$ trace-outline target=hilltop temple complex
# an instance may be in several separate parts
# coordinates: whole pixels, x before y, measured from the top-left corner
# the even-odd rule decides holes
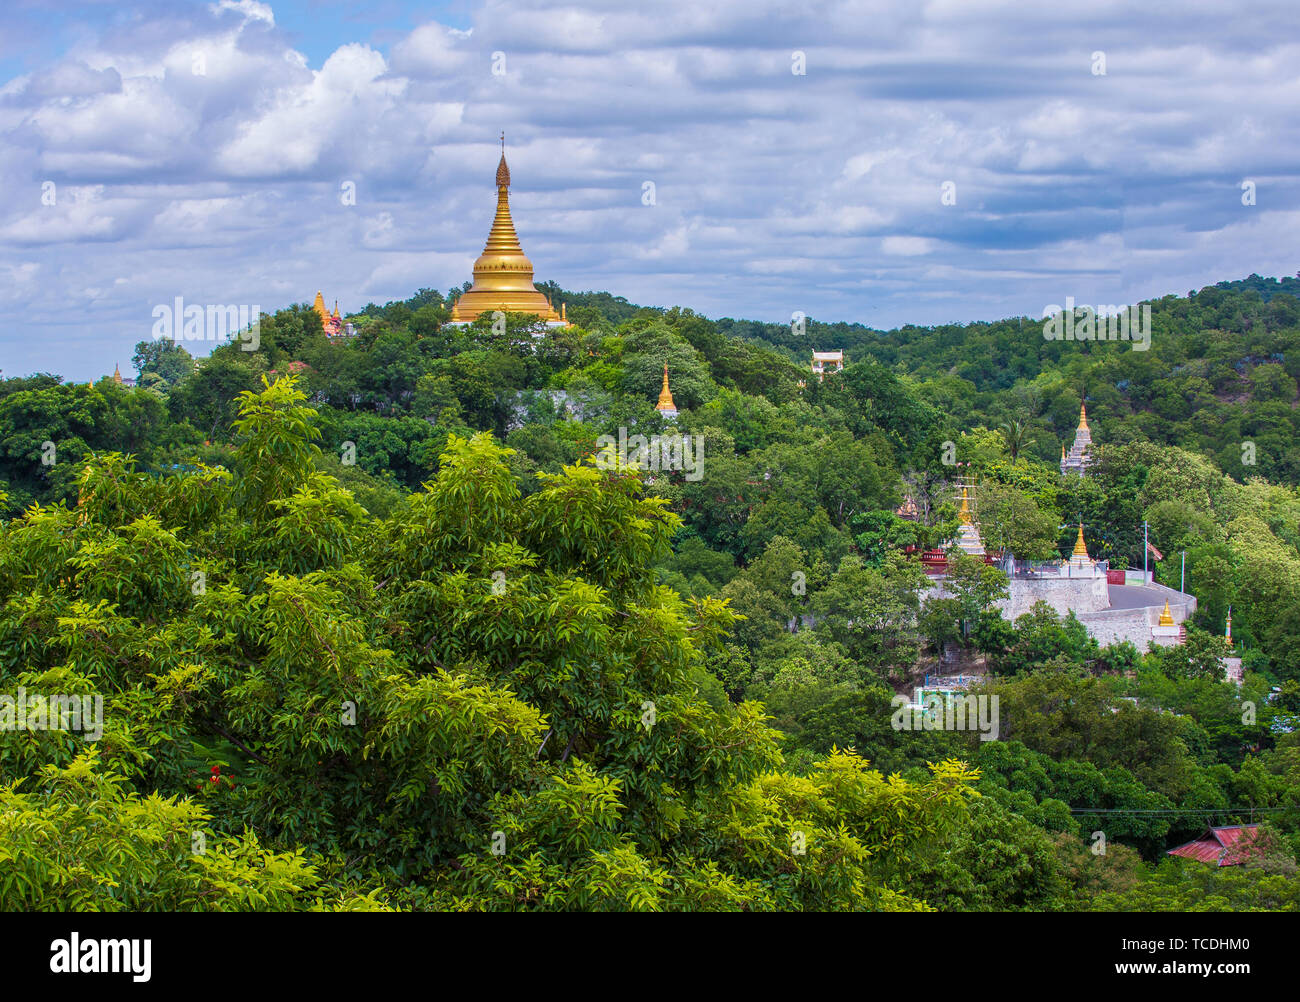
[[[480,316],[498,311],[539,315],[549,326],[568,326],[564,305],[557,312],[552,303],[533,285],[533,265],[523,252],[511,217],[508,193],[511,178],[504,153],[504,135],[501,156],[496,175],[497,197],[496,212],[484,250],[473,266],[473,286],[457,300],[452,309],[451,322],[460,324],[472,322]]]
[[[1078,524],[1074,546],[1068,558],[1054,561],[1024,561],[1009,553],[987,553],[980,534],[976,482],[966,479],[954,486],[961,490],[957,533],[950,546],[998,567],[1008,575],[1008,597],[997,604],[1004,618],[1013,621],[1044,601],[1061,617],[1072,613],[1101,646],[1130,640],[1140,651],[1182,644],[1185,638],[1184,622],[1196,612],[1197,598],[1156,583],[1152,574],[1142,570],[1114,570],[1088,553],[1082,523]],[[1073,447],[1062,456],[1062,473],[1085,475],[1092,462],[1091,437],[1085,407],[1081,407],[1080,420]],[[947,556],[938,550],[921,554],[922,565],[933,580],[933,596],[946,597]],[[918,518],[915,502],[908,497],[896,513],[902,518]],[[1240,672],[1240,659],[1226,668]]]
[[[497,207],[484,250],[473,265],[473,285],[453,304],[449,324],[469,324],[483,314],[490,315],[496,311],[536,314],[550,327],[568,327],[565,304],[558,309],[533,284],[533,264],[523,253],[510,212],[508,191],[511,178],[505,157],[503,135],[501,156],[496,173]],[[352,335],[355,331],[352,324],[344,322],[336,299],[332,313],[327,307],[322,291],[317,290],[312,308],[319,315],[326,337],[337,338]]]

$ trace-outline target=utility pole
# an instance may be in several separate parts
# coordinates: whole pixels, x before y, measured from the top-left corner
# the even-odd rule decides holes
[[[1144,548],[1143,552],[1144,564],[1144,586],[1147,582],[1148,564],[1148,525],[1145,519],[1143,524],[1144,538]]]
[[[1180,577],[1180,592],[1185,594],[1185,565],[1186,551],[1182,550],[1182,563]]]

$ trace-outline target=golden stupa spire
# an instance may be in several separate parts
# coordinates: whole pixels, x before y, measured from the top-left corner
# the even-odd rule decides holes
[[[667,363],[664,366],[662,387],[656,407],[657,410],[662,411],[670,410],[675,412],[676,408],[669,388],[668,369]]]
[[[1089,556],[1083,535],[1081,522],[1078,527],[1078,533],[1073,552],[1074,557],[1088,558]]]
[[[1171,612],[1168,599],[1167,599],[1159,618],[1158,625],[1162,627],[1167,627],[1175,625]]]
[[[1086,407],[1086,403],[1081,403],[1081,410],[1080,419],[1078,427],[1078,431],[1089,431],[1089,427],[1087,422]]]
[[[115,369],[113,377],[115,383],[119,384],[123,384],[123,379],[121,375],[119,366],[115,362]]]
[[[339,318],[340,316],[337,298],[332,315],[333,318]]]
[[[319,290],[317,291],[313,305],[313,309],[321,316],[322,320],[328,319],[329,315],[323,297],[322,292]]]
[[[972,525],[972,518],[969,506],[969,501],[967,489],[964,485],[962,491],[962,504],[959,513],[959,522],[963,525]]]
[[[504,133],[502,133],[502,151],[496,174],[497,208],[485,247],[473,268],[473,286],[457,300],[453,307],[451,321],[456,322],[470,322],[482,314],[496,311],[535,314],[547,322],[560,323],[562,318],[533,284],[533,265],[523,252],[511,217],[508,194],[511,178],[504,152]]]

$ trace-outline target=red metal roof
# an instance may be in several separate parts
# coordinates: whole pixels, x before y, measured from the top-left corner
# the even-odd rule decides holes
[[[1253,844],[1258,824],[1210,828],[1202,837],[1170,850],[1167,854],[1214,864],[1220,866],[1239,865],[1261,850]]]

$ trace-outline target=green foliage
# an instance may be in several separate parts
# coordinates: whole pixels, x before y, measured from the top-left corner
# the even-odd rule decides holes
[[[758,703],[730,704],[701,669],[737,620],[725,602],[707,596],[688,605],[654,578],[681,521],[634,476],[566,465],[523,497],[505,450],[488,435],[450,436],[434,477],[383,520],[366,511],[320,466],[318,416],[290,377],[239,398],[231,471],[199,466],[160,478],[137,470],[132,458],[110,453],[83,468],[76,506],[33,507],[0,535],[0,680],[33,694],[96,693],[104,698],[103,736],[20,730],[0,733],[0,759],[8,779],[0,803],[1,896],[6,907],[237,909],[444,907],[463,909],[770,909],[924,908],[893,884],[897,854],[960,825],[976,774],[954,760],[914,783],[886,779],[855,756],[831,751],[804,776],[788,771]],[[798,554],[785,542],[751,570],[756,581],[772,582]]]
[[[1195,836],[1206,811],[1227,822],[1271,806],[1284,838],[1294,840],[1300,781],[1295,680],[1300,679],[1300,420],[1295,409],[1300,309],[1294,282],[1253,278],[1153,302],[1156,336],[1148,353],[1104,343],[1048,343],[1029,319],[886,331],[809,321],[806,332],[542,286],[578,326],[551,330],[524,316],[454,327],[445,323],[459,290],[427,290],[350,317],[358,336],[331,343],[305,303],[262,317],[259,351],[231,342],[199,361],[166,341],[137,344],[139,387],[67,385],[47,374],[0,381],[0,493],[10,519],[0,531],[0,692],[102,694],[105,730],[96,745],[63,731],[0,732],[0,854],[13,873],[0,904],[16,907],[583,909],[587,910],[1154,907],[1159,899],[1227,908],[1295,907],[1283,852],[1266,876],[1137,862]],[[1144,653],[1127,644],[1100,650],[1078,621],[1040,605],[1011,625],[995,612],[1006,582],[983,563],[954,557],[945,598],[934,598],[910,548],[942,547],[955,534],[954,474],[976,479],[976,517],[987,546],[1033,560],[1068,552],[1080,521],[1092,556],[1141,567],[1143,519],[1163,554],[1156,579],[1177,588],[1183,565],[1199,606],[1185,646]],[[930,669],[922,652],[952,639],[993,675],[980,692],[1001,698],[1000,741],[959,732],[892,730],[892,700]],[[599,435],[659,433],[669,426],[653,408],[667,363],[681,431],[704,438],[704,475],[608,473],[590,463]],[[1072,441],[1085,386],[1097,461],[1087,478],[1058,476],[1058,452]],[[806,369],[809,347],[846,349],[851,365],[820,382]],[[1220,678],[1228,609],[1247,675],[1240,689]],[[1093,856],[1087,841],[1095,817],[1107,817],[1108,856]],[[208,832],[206,856],[187,849],[191,829]],[[77,830],[81,863],[57,834]],[[894,513],[906,493],[916,517]]]

